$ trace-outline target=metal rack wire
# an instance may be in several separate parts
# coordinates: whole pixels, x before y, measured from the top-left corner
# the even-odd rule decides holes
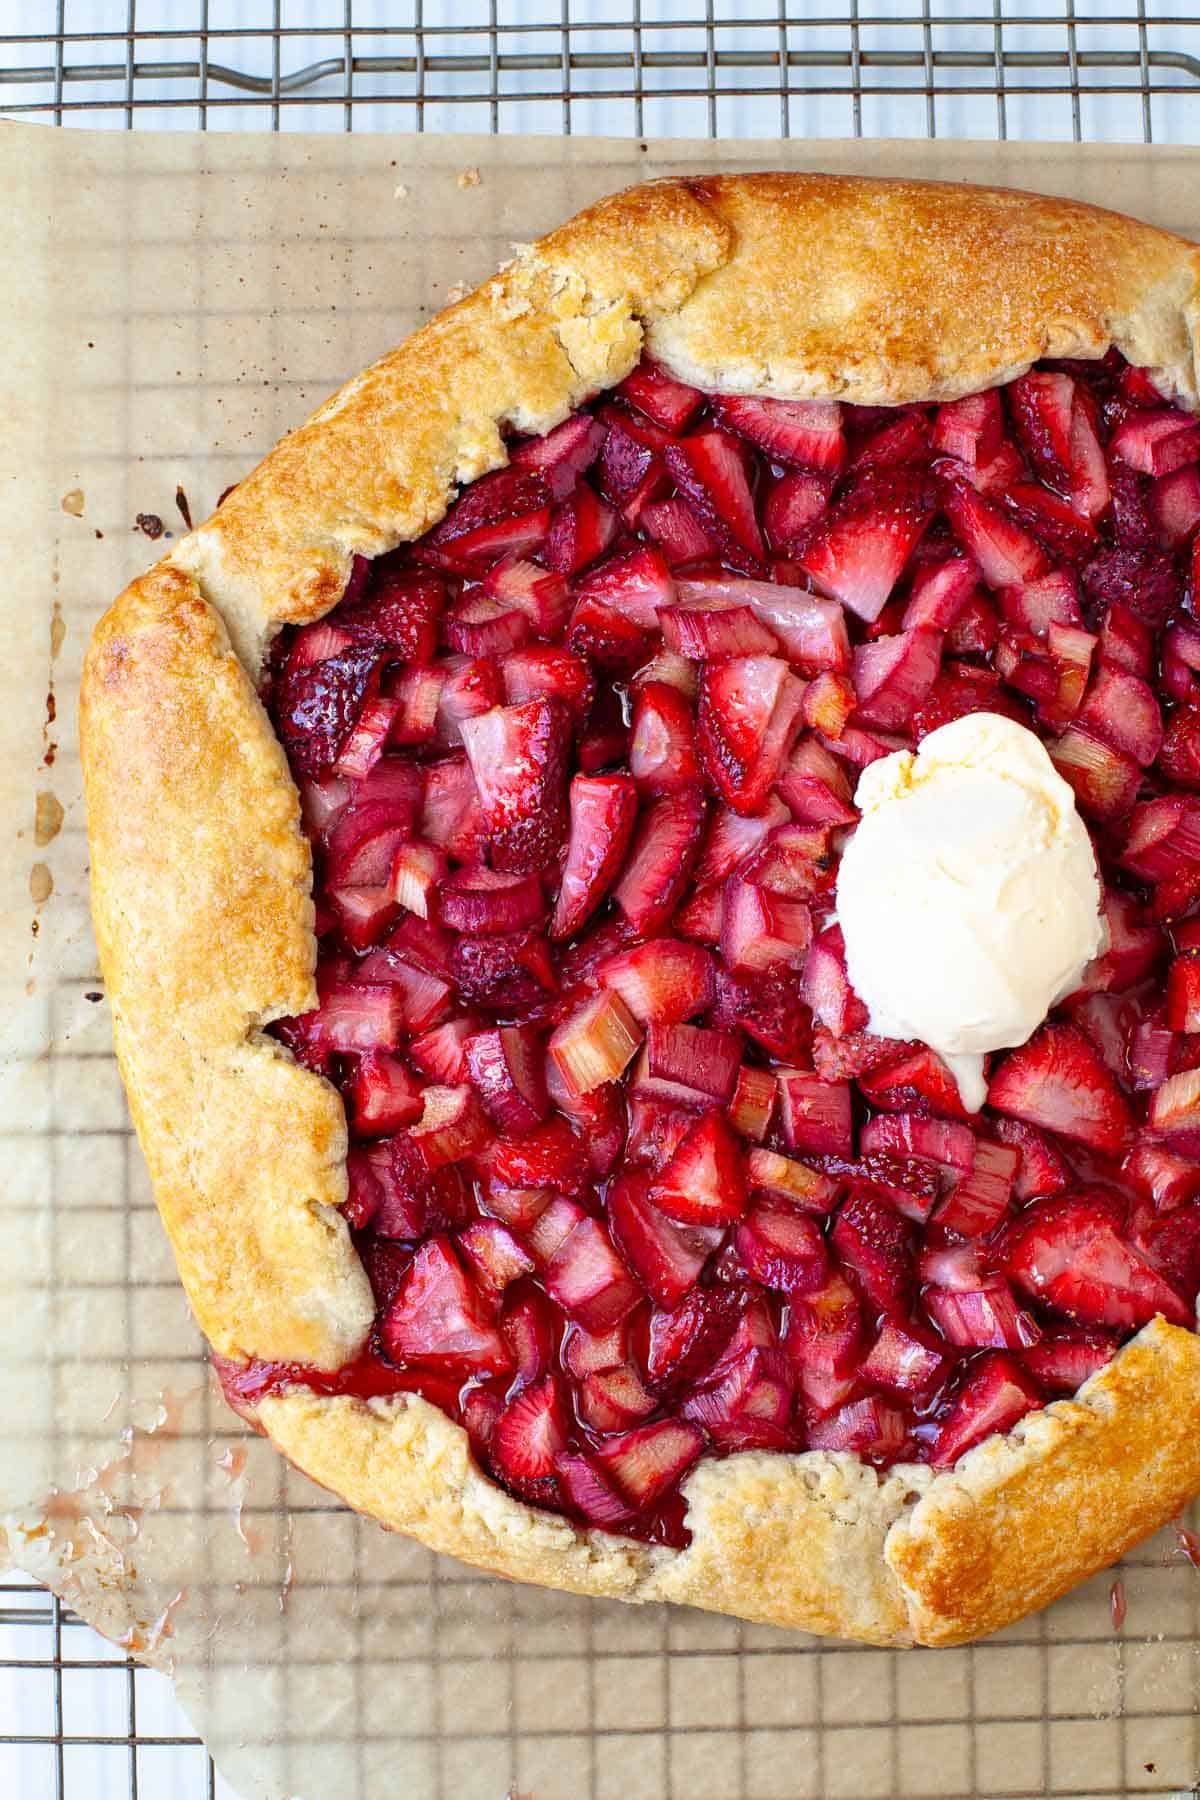
[[[1158,0],[1094,0],[1086,9],[1031,0],[876,0],[829,11],[772,0],[630,0],[618,8],[595,0],[463,0],[451,9],[423,0],[387,7],[370,0],[263,0],[235,6],[228,0],[40,0],[41,30],[9,0],[17,29],[0,32],[0,110],[11,116],[96,126],[305,129],[593,129],[602,109],[608,130],[663,134],[667,129],[723,135],[881,135],[883,112],[903,117],[907,134],[1101,136],[1180,137],[1200,98],[1200,15],[1183,16]]]
[[[1172,13],[1170,0],[1063,0],[845,0],[829,11],[774,0],[418,0],[0,0],[0,115],[58,125],[124,129],[369,131],[518,130],[712,136],[951,136],[1200,142],[1200,16]],[[29,1583],[0,1584],[0,1796],[24,1800],[234,1800],[178,1708],[168,1684],[101,1640],[56,1599]]]

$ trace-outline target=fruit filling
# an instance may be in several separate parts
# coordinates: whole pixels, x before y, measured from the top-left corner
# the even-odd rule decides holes
[[[479,1466],[516,1496],[584,1523],[675,1544],[687,1541],[680,1487],[698,1460],[746,1449],[850,1451],[879,1466],[914,1458],[944,1469],[988,1435],[1078,1387],[1154,1316],[1194,1327],[1200,1257],[1200,425],[1113,352],[1100,362],[1045,363],[996,392],[899,409],[703,394],[649,362],[542,438],[511,442],[509,465],[472,483],[423,539],[355,568],[335,611],[276,640],[264,696],[295,773],[314,856],[319,1008],[273,1027],[292,1055],[342,1092],[350,1129],[348,1221],[379,1306],[369,1349],[336,1375],[262,1364],[225,1372],[235,1404],[292,1381],[347,1394],[422,1393],[467,1429]],[[975,711],[1001,715],[1035,731],[1075,796],[1101,871],[1107,946],[1023,1044],[987,1059],[983,1109],[966,1111],[952,1072],[925,1043],[875,1036],[848,976],[834,893],[864,768]]]

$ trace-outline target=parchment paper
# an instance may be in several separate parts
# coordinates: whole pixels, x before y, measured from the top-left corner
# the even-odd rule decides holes
[[[1189,1790],[1200,1772],[1200,1579],[1169,1532],[1134,1555],[1122,1573],[1127,1619],[1112,1628],[1109,1573],[982,1647],[901,1655],[838,1646],[690,1612],[601,1604],[488,1580],[356,1518],[293,1472],[225,1410],[212,1389],[127,1123],[88,923],[74,697],[86,635],[107,602],[156,552],[146,533],[183,529],[176,488],[196,518],[332,388],[531,237],[607,190],[663,171],[781,166],[994,180],[1092,199],[1200,234],[1200,153],[952,143],[665,143],[540,139],[72,134],[0,125],[0,180],[8,228],[0,272],[0,539],[4,552],[0,632],[0,980],[0,1499],[9,1556],[142,1658],[174,1669],[182,1700],[245,1800],[299,1793],[309,1800],[500,1800],[510,1790],[542,1800],[800,1800],[800,1796],[1113,1794]]]

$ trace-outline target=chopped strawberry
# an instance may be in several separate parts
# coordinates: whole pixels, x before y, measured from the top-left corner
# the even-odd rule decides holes
[[[544,436],[528,439],[512,448],[510,458],[512,466],[539,472],[553,499],[562,499],[569,493],[582,473],[593,463],[604,441],[604,428],[600,422],[582,413],[569,417]]]
[[[578,601],[601,605],[627,619],[642,630],[654,631],[658,626],[658,610],[672,605],[676,592],[675,582],[664,560],[657,550],[647,546],[641,546],[614,556],[591,571],[575,588]]]
[[[967,1118],[956,1080],[942,1060],[928,1048],[918,1048],[899,1060],[873,1069],[859,1077],[859,1088],[873,1104],[886,1110],[904,1112],[923,1106],[940,1115],[951,1118]]]
[[[566,706],[576,721],[582,721],[588,714],[595,691],[595,682],[590,667],[583,659],[555,644],[514,650],[502,658],[503,697],[510,706],[541,698],[555,699]]]
[[[1049,567],[1048,559],[1038,542],[1015,523],[1008,515],[962,480],[948,481],[945,488],[945,508],[956,536],[980,569],[984,581],[994,589],[1033,580],[1046,573]]]
[[[1093,677],[1077,717],[1079,725],[1145,767],[1154,762],[1163,746],[1163,725],[1160,707],[1151,687],[1139,677],[1120,668],[1102,666]]]
[[[1139,411],[1130,415],[1114,432],[1109,445],[1110,455],[1140,472],[1153,476],[1162,476],[1200,459],[1200,426],[1193,417],[1173,409],[1158,411]]]
[[[717,553],[717,546],[687,502],[677,496],[644,505],[639,516],[639,525],[657,544],[672,571],[709,559]]]
[[[972,1367],[934,1441],[929,1459],[936,1468],[949,1468],[968,1451],[994,1433],[1009,1432],[1022,1416],[1045,1403],[1036,1382],[1014,1359],[1001,1353],[992,1353]]]
[[[747,1194],[740,1147],[722,1111],[716,1108],[706,1113],[691,1127],[659,1174],[651,1191],[651,1200],[669,1217],[687,1224],[723,1224],[740,1217],[746,1206]]]
[[[808,1056],[811,1039],[810,1017],[802,999],[800,973],[779,961],[762,970],[749,970],[736,976],[720,966],[716,976],[717,996],[711,1018],[723,1030],[742,1031],[774,1057],[794,1063]]]
[[[628,1363],[606,1370],[589,1372],[581,1381],[579,1391],[579,1408],[582,1419],[594,1432],[605,1433],[626,1429],[646,1418],[657,1409],[657,1402],[645,1386],[636,1368]]]
[[[1102,1154],[1115,1155],[1120,1151],[1132,1126],[1128,1106],[1109,1070],[1083,1034],[1073,1026],[1062,1024],[1044,1026],[1025,1046],[1009,1053],[990,1078],[988,1105],[1031,1124],[1089,1145]]]
[[[545,541],[551,520],[547,489],[537,473],[510,466],[472,482],[442,520],[422,541],[421,557],[460,575],[479,575],[502,556],[517,553],[527,556]]]
[[[378,642],[354,643],[335,655],[293,669],[290,665],[276,682],[273,697],[273,714],[279,736],[294,766],[305,775],[316,777],[330,770],[343,746],[347,743],[378,678],[384,652]]]
[[[566,755],[570,732],[568,712],[558,700],[540,699],[517,706],[495,708],[481,717],[463,722],[463,738],[489,832],[494,866],[514,872],[542,869],[554,858],[565,834]]]
[[[853,454],[852,466],[855,471],[890,467],[927,461],[931,447],[931,434],[928,421],[918,408],[902,411],[859,443]]]
[[[633,704],[632,730],[629,746],[629,768],[641,795],[655,796],[697,786],[700,780],[700,769],[695,750],[693,714],[686,698],[675,688],[664,683],[651,681],[639,685]]]
[[[491,1453],[504,1479],[517,1484],[553,1476],[558,1456],[565,1449],[567,1434],[566,1411],[554,1376],[546,1376],[543,1380],[525,1389],[510,1403],[498,1419],[491,1438]]]
[[[681,491],[697,511],[706,530],[715,537],[731,565],[752,574],[761,569],[765,556],[742,452],[737,440],[720,430],[708,430],[670,445],[664,452],[666,465]]]
[[[502,1136],[493,1142],[487,1154],[489,1176],[500,1185],[515,1188],[548,1188],[565,1195],[577,1195],[587,1186],[588,1178],[585,1154],[581,1143],[562,1118],[555,1117],[518,1139]]]
[[[479,1219],[468,1225],[457,1236],[458,1249],[483,1296],[498,1307],[508,1286],[532,1272],[535,1265],[513,1234],[504,1224],[492,1219]]]
[[[1182,599],[1182,587],[1172,558],[1153,551],[1115,547],[1101,551],[1083,570],[1084,589],[1096,606],[1123,604],[1151,625],[1160,625],[1165,615]]]
[[[1190,1068],[1176,1073],[1156,1087],[1151,1100],[1148,1124],[1154,1132],[1177,1141],[1185,1148],[1195,1151],[1200,1145],[1200,1070]]]
[[[850,783],[838,761],[814,737],[803,737],[796,746],[780,773],[777,785],[779,793],[796,821],[805,824],[838,826],[854,823],[858,816],[852,803]]]
[[[430,571],[387,566],[383,560],[368,577],[363,594],[352,603],[344,599],[335,614],[338,625],[356,639],[386,643],[391,653],[411,663],[428,662],[435,653],[446,596],[444,581]]]
[[[1115,1336],[1097,1332],[1078,1331],[1071,1336],[1061,1335],[1046,1339],[1022,1352],[1022,1360],[1040,1386],[1051,1393],[1074,1394],[1090,1378],[1111,1362],[1118,1346]]]
[[[536,1008],[556,987],[555,973],[546,940],[534,931],[528,930],[496,936],[459,936],[454,939],[451,955],[451,976],[460,997],[470,1005],[478,1005],[510,1014]]]
[[[387,1135],[417,1121],[423,1111],[420,1086],[401,1059],[386,1051],[376,1050],[367,1053],[359,1059],[354,1075],[351,1090],[355,1126],[363,1136]]]
[[[896,471],[883,476],[869,474],[860,478],[853,488],[835,504],[798,559],[817,587],[870,623],[879,616],[930,516],[919,479],[900,480]]]
[[[1192,1324],[1192,1313],[1179,1294],[1121,1236],[1125,1205],[1111,1189],[1093,1188],[1037,1202],[1020,1215],[1006,1237],[1005,1268],[1018,1287],[1045,1305],[1086,1325],[1136,1329],[1160,1313],[1173,1324]]]
[[[1039,477],[1060,489],[1068,484],[1072,462],[1071,443],[1072,414],[1076,391],[1074,383],[1067,374],[1034,370],[1018,378],[1007,390],[1016,429],[1022,447]]]
[[[1193,791],[1200,789],[1200,711],[1192,707],[1176,708],[1168,722],[1159,759],[1159,767],[1169,781]]]
[[[831,1245],[845,1268],[854,1276],[866,1298],[892,1317],[903,1313],[912,1290],[914,1277],[912,1228],[867,1185],[857,1185],[840,1209],[831,1234]]]
[[[564,501],[556,507],[548,527],[542,556],[547,566],[567,576],[574,576],[593,563],[611,547],[620,526],[614,510],[581,480]]]
[[[384,1317],[381,1332],[383,1348],[390,1359],[402,1365],[412,1363],[448,1366],[468,1372],[503,1373],[511,1367],[510,1355],[498,1330],[489,1322],[479,1294],[462,1269],[446,1236],[430,1238],[415,1254],[408,1271]]]
[[[701,673],[697,727],[700,756],[710,781],[727,804],[745,815],[759,812],[780,769],[798,725],[804,690],[781,658],[750,655],[704,665]]]
[[[571,652],[588,659],[599,668],[616,672],[627,671],[639,665],[651,651],[653,641],[651,633],[638,625],[626,614],[590,596],[584,595],[574,605],[565,640]]]
[[[722,422],[766,452],[773,461],[811,470],[834,472],[839,469],[847,456],[840,407],[835,401],[785,400],[747,396],[720,396],[715,405]]]
[[[789,1307],[789,1323],[785,1343],[786,1353],[795,1368],[802,1396],[810,1407],[821,1414],[840,1404],[852,1389],[857,1370],[862,1329],[860,1306],[851,1288],[840,1274],[831,1269],[823,1286],[792,1298]]]
[[[735,1232],[736,1253],[749,1273],[764,1285],[788,1294],[810,1292],[823,1286],[829,1268],[822,1231],[811,1215],[771,1192],[758,1194]]]
[[[814,524],[826,510],[829,502],[830,484],[828,478],[809,473],[791,473],[783,476],[772,485],[763,504],[763,528],[771,548],[779,555],[789,555],[801,548]]]
[[[661,366],[645,357],[616,389],[618,396],[648,415],[654,422],[666,431],[676,435],[683,430],[706,399],[702,392],[671,377]]]
[[[636,789],[631,778],[623,774],[573,777],[569,792],[570,818],[567,852],[549,935],[559,940],[574,934],[600,903],[621,867],[633,830],[637,809]]]
[[[696,1232],[690,1231],[669,1219],[656,1203],[647,1176],[631,1170],[621,1175],[611,1188],[608,1200],[610,1229],[618,1247],[644,1289],[659,1306],[674,1307],[693,1289],[713,1245]]]
[[[698,853],[706,816],[705,801],[697,788],[666,795],[652,803],[639,817],[632,845],[612,897],[635,931],[647,936],[665,923],[682,897]]]

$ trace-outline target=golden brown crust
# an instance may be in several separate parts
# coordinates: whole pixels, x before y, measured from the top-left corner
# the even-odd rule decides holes
[[[1167,390],[1192,403],[1197,400],[1200,248],[1116,214],[1059,199],[959,185],[768,174],[750,178],[712,177],[690,183],[693,195],[717,212],[735,236],[737,252],[679,311],[650,324],[649,344],[679,374],[709,387],[880,403],[949,398],[1012,378],[1041,356],[1099,357],[1113,344],[1131,361],[1156,371]]]
[[[287,763],[219,620],[186,574],[161,565],[132,586],[101,622],[89,651],[81,723],[91,842],[93,916],[111,1000],[117,1058],[192,1309],[217,1351],[339,1366],[360,1347],[374,1313],[369,1288],[337,1207],[345,1199],[345,1121],[340,1098],[330,1084],[300,1069],[259,1029],[272,1018],[315,1005],[310,865]]]
[[[1008,379],[1042,354],[1101,356],[1111,342],[1182,398],[1196,402],[1200,249],[1157,230],[1073,203],[964,187],[774,175],[661,181],[606,200],[526,250],[503,272],[348,384],[242,482],[217,513],[120,599],[99,627],[85,670],[82,726],[96,923],[123,1076],[184,1282],[202,1327],[221,1353],[336,1367],[363,1342],[371,1296],[336,1207],[345,1195],[345,1122],[338,1094],[261,1035],[265,1022],[314,1003],[309,863],[286,763],[252,689],[266,644],[280,623],[316,618],[338,600],[355,553],[377,554],[430,527],[461,484],[504,462],[504,431],[546,431],[586,396],[621,379],[647,344],[674,371],[709,388],[895,402],[952,396]],[[473,1468],[462,1431],[420,1400],[363,1403],[296,1392],[262,1401],[259,1421],[298,1464],[364,1511],[482,1567],[580,1591],[672,1600],[876,1642],[957,1641],[1040,1604],[1153,1528],[1200,1484],[1194,1403],[1197,1339],[1153,1326],[1068,1408],[1059,1407],[973,1453],[952,1476],[900,1469],[883,1481],[850,1458],[741,1456],[699,1466],[688,1485],[694,1544],[678,1555],[572,1527],[511,1500]],[[1094,1462],[1113,1466],[1102,1504],[1086,1509]]]
[[[701,1463],[685,1486],[692,1543],[685,1552],[654,1551],[604,1532],[584,1533],[503,1493],[476,1470],[464,1432],[428,1403],[412,1397],[365,1402],[295,1391],[263,1400],[257,1417],[274,1442],[299,1468],[381,1522],[484,1569],[566,1590],[635,1601],[668,1600],[762,1622],[885,1645],[950,1645],[986,1635],[1048,1603],[1162,1525],[1200,1488],[1200,1337],[1159,1320],[1148,1326],[1077,1397],[1028,1416],[1009,1437],[991,1437],[945,1474],[909,1465],[880,1476],[850,1456],[750,1454]]]
[[[1103,1568],[1172,1517],[1200,1490],[1200,1336],[1157,1319],[1074,1398],[1028,1416],[1008,1438],[993,1437],[934,1483],[922,1501],[890,1534],[886,1555],[907,1596],[918,1641],[949,1645],[982,1636],[1051,1602],[1088,1574]]]

